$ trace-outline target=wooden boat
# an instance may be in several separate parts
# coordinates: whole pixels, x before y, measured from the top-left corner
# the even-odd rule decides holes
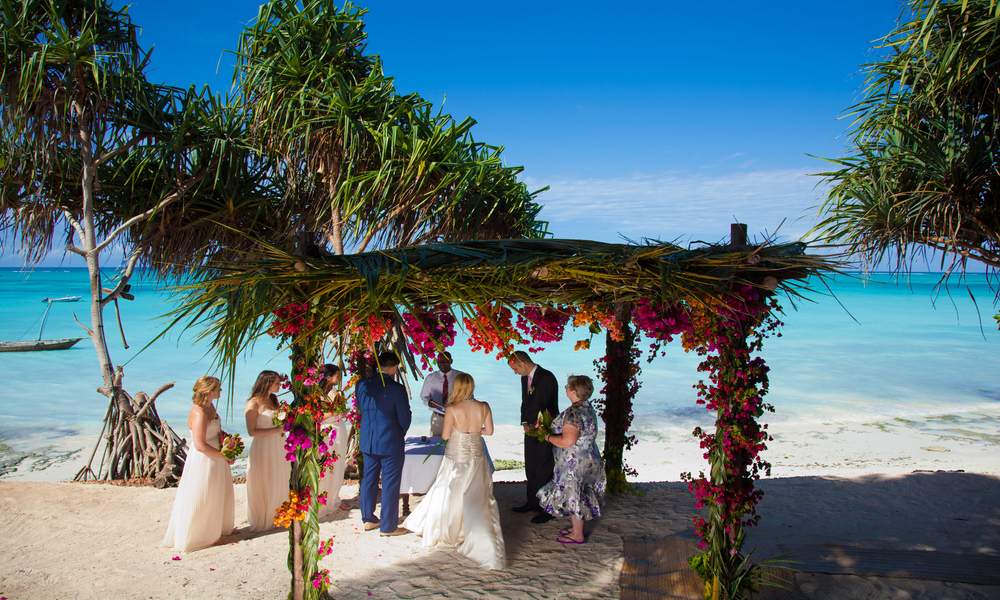
[[[61,339],[37,340],[13,341],[0,342],[0,352],[18,352],[68,349],[78,342],[83,338],[63,338]]]
[[[19,352],[53,350],[69,349],[83,338],[64,338],[43,340],[42,337],[49,313],[54,302],[76,302],[80,300],[80,296],[68,296],[57,298],[43,298],[42,302],[47,304],[42,320],[37,340],[9,341],[0,341],[0,352]]]

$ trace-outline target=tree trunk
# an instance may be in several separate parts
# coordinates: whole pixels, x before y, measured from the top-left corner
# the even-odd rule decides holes
[[[627,442],[628,430],[632,417],[632,400],[629,389],[631,374],[633,370],[631,350],[635,340],[635,332],[630,323],[631,307],[627,305],[620,305],[616,311],[616,318],[621,325],[623,340],[614,340],[610,332],[606,333],[605,400],[602,415],[605,425],[605,436],[604,457],[608,489],[612,493],[622,493],[628,490],[625,474],[624,452]]]
[[[87,125],[89,121],[85,115],[80,115],[82,125],[79,132],[81,144],[82,174],[82,206],[83,210],[82,229],[82,249],[85,253],[85,259],[88,271],[90,291],[90,310],[91,324],[89,335],[96,352],[104,386],[112,387],[114,372],[106,339],[101,299],[102,291],[99,253],[96,249],[97,244],[94,214],[94,188],[96,164],[91,147],[91,138]]]
[[[82,218],[76,226],[88,272],[90,292],[90,326],[88,333],[98,360],[103,386],[98,390],[108,398],[109,406],[102,431],[88,462],[76,475],[75,480],[102,479],[152,478],[161,486],[172,485],[178,481],[186,458],[186,445],[156,413],[153,402],[158,394],[174,385],[164,386],[149,399],[147,408],[150,412],[137,418],[136,414],[144,403],[134,404],[132,399],[122,386],[122,373],[120,368],[116,369],[111,359],[105,332],[102,278],[94,210],[94,193],[97,162],[93,153],[91,134],[89,130],[90,117],[77,104],[76,109],[80,124],[78,134],[81,145]],[[105,438],[105,449],[97,474],[92,470],[92,463],[98,449]],[[135,261],[131,260],[124,278],[131,274]]]

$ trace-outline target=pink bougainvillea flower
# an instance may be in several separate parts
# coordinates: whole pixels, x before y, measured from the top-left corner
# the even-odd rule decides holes
[[[181,556],[177,555],[173,555],[171,559],[173,561],[179,561],[181,560]]]

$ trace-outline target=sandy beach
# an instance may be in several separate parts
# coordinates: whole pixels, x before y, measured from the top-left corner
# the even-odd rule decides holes
[[[158,546],[175,491],[90,484],[3,481],[0,487],[0,549],[6,561],[0,573],[0,595],[13,600],[36,598],[280,598],[287,592],[288,576],[284,563],[288,535],[283,530],[265,534],[236,533],[214,548],[184,555]],[[559,521],[536,526],[508,509],[524,494],[521,484],[501,483],[496,486],[508,551],[509,567],[505,572],[485,572],[449,549],[423,549],[415,535],[387,539],[361,530],[357,505],[322,524],[322,537],[335,536],[334,552],[322,562],[332,573],[334,598],[619,598],[624,543],[687,533],[692,502],[682,483],[641,483],[642,495],[611,498],[606,517],[596,524],[585,547],[564,548],[554,541]],[[806,552],[817,543],[896,553],[917,551],[1000,560],[1000,478],[964,473],[918,473],[889,477],[792,477],[765,481],[762,525],[751,533],[749,544],[760,557]],[[840,599],[885,598],[986,599],[1000,597],[1000,587],[923,579],[918,572],[903,578],[800,573],[789,590],[770,593],[769,597]],[[245,486],[237,485],[237,522],[245,522]],[[358,487],[352,485],[345,494],[355,496]]]
[[[996,436],[988,435],[995,415],[985,409],[981,414],[943,415],[921,421],[881,420],[782,423],[767,454],[774,464],[774,477],[762,481],[761,526],[751,530],[748,544],[757,558],[778,557],[803,560],[803,567],[834,572],[796,574],[790,590],[769,592],[765,597],[834,599],[911,598],[972,600],[1000,597],[1000,585],[954,581],[968,577],[947,566],[972,559],[1000,562],[1000,473]],[[71,477],[85,457],[83,439],[68,438],[61,446],[20,461],[16,472],[0,481],[0,553],[7,558],[0,575],[0,595],[12,600],[47,597],[84,598],[280,598],[286,591],[289,579],[284,564],[288,536],[281,530],[262,535],[238,532],[216,547],[183,556],[159,546],[175,490],[59,482]],[[523,470],[498,470],[494,476],[509,556],[508,572],[485,572],[449,549],[424,550],[415,536],[386,539],[362,531],[356,503],[322,525],[322,537],[335,537],[334,553],[322,562],[334,575],[334,598],[616,598],[621,596],[621,574],[628,545],[689,536],[693,500],[677,474],[703,466],[697,447],[684,435],[638,423],[640,442],[628,457],[639,473],[641,495],[610,498],[605,516],[591,531],[588,546],[568,549],[553,541],[559,522],[536,526],[509,510],[523,495]],[[821,559],[831,551],[876,553],[879,560],[899,563],[897,576],[846,574],[866,570],[851,558]],[[494,459],[521,459],[521,437],[516,427],[500,426],[489,445]],[[245,487],[237,484],[237,524],[245,523]],[[933,565],[944,559],[939,571],[922,573],[921,560]],[[348,498],[357,496],[354,484],[345,491]]]
[[[770,590],[762,598],[984,600],[1000,594],[1000,469],[998,428],[1000,407],[984,405],[903,417],[869,414],[781,418],[773,423],[774,438],[765,456],[773,463],[772,477],[759,482],[765,493],[760,527],[750,530],[748,545],[756,559],[780,557],[800,566],[786,591]],[[252,534],[238,531],[218,546],[184,556],[158,546],[176,490],[67,483],[89,454],[94,433],[20,440],[3,451],[11,472],[0,481],[0,551],[7,559],[0,573],[0,596],[13,600],[28,598],[281,598],[287,592],[287,533]],[[498,470],[494,475],[511,566],[504,573],[486,572],[448,549],[425,550],[414,535],[385,539],[362,532],[357,504],[322,524],[322,537],[335,536],[334,553],[322,562],[332,572],[334,598],[625,598],[622,575],[631,548],[659,548],[666,540],[689,539],[693,502],[678,474],[703,469],[705,463],[685,424],[639,419],[634,426],[640,441],[626,458],[637,469],[640,495],[609,498],[605,516],[593,529],[586,547],[564,548],[554,541],[559,522],[536,526],[508,509],[522,498],[524,473],[521,469]],[[493,459],[522,459],[521,429],[501,424],[489,444]],[[237,485],[237,524],[245,526],[245,486]],[[409,434],[420,435],[425,425],[418,416]],[[245,457],[233,467],[237,475],[245,469]],[[349,499],[357,495],[355,483],[345,491]]]

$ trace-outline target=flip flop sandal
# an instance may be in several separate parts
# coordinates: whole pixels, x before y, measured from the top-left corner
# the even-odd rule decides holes
[[[585,544],[585,541],[578,541],[568,537],[564,535],[560,535],[555,539],[560,543],[567,545],[580,545]]]
[[[559,536],[567,536],[573,530],[569,527],[568,527],[561,529],[559,532]]]

